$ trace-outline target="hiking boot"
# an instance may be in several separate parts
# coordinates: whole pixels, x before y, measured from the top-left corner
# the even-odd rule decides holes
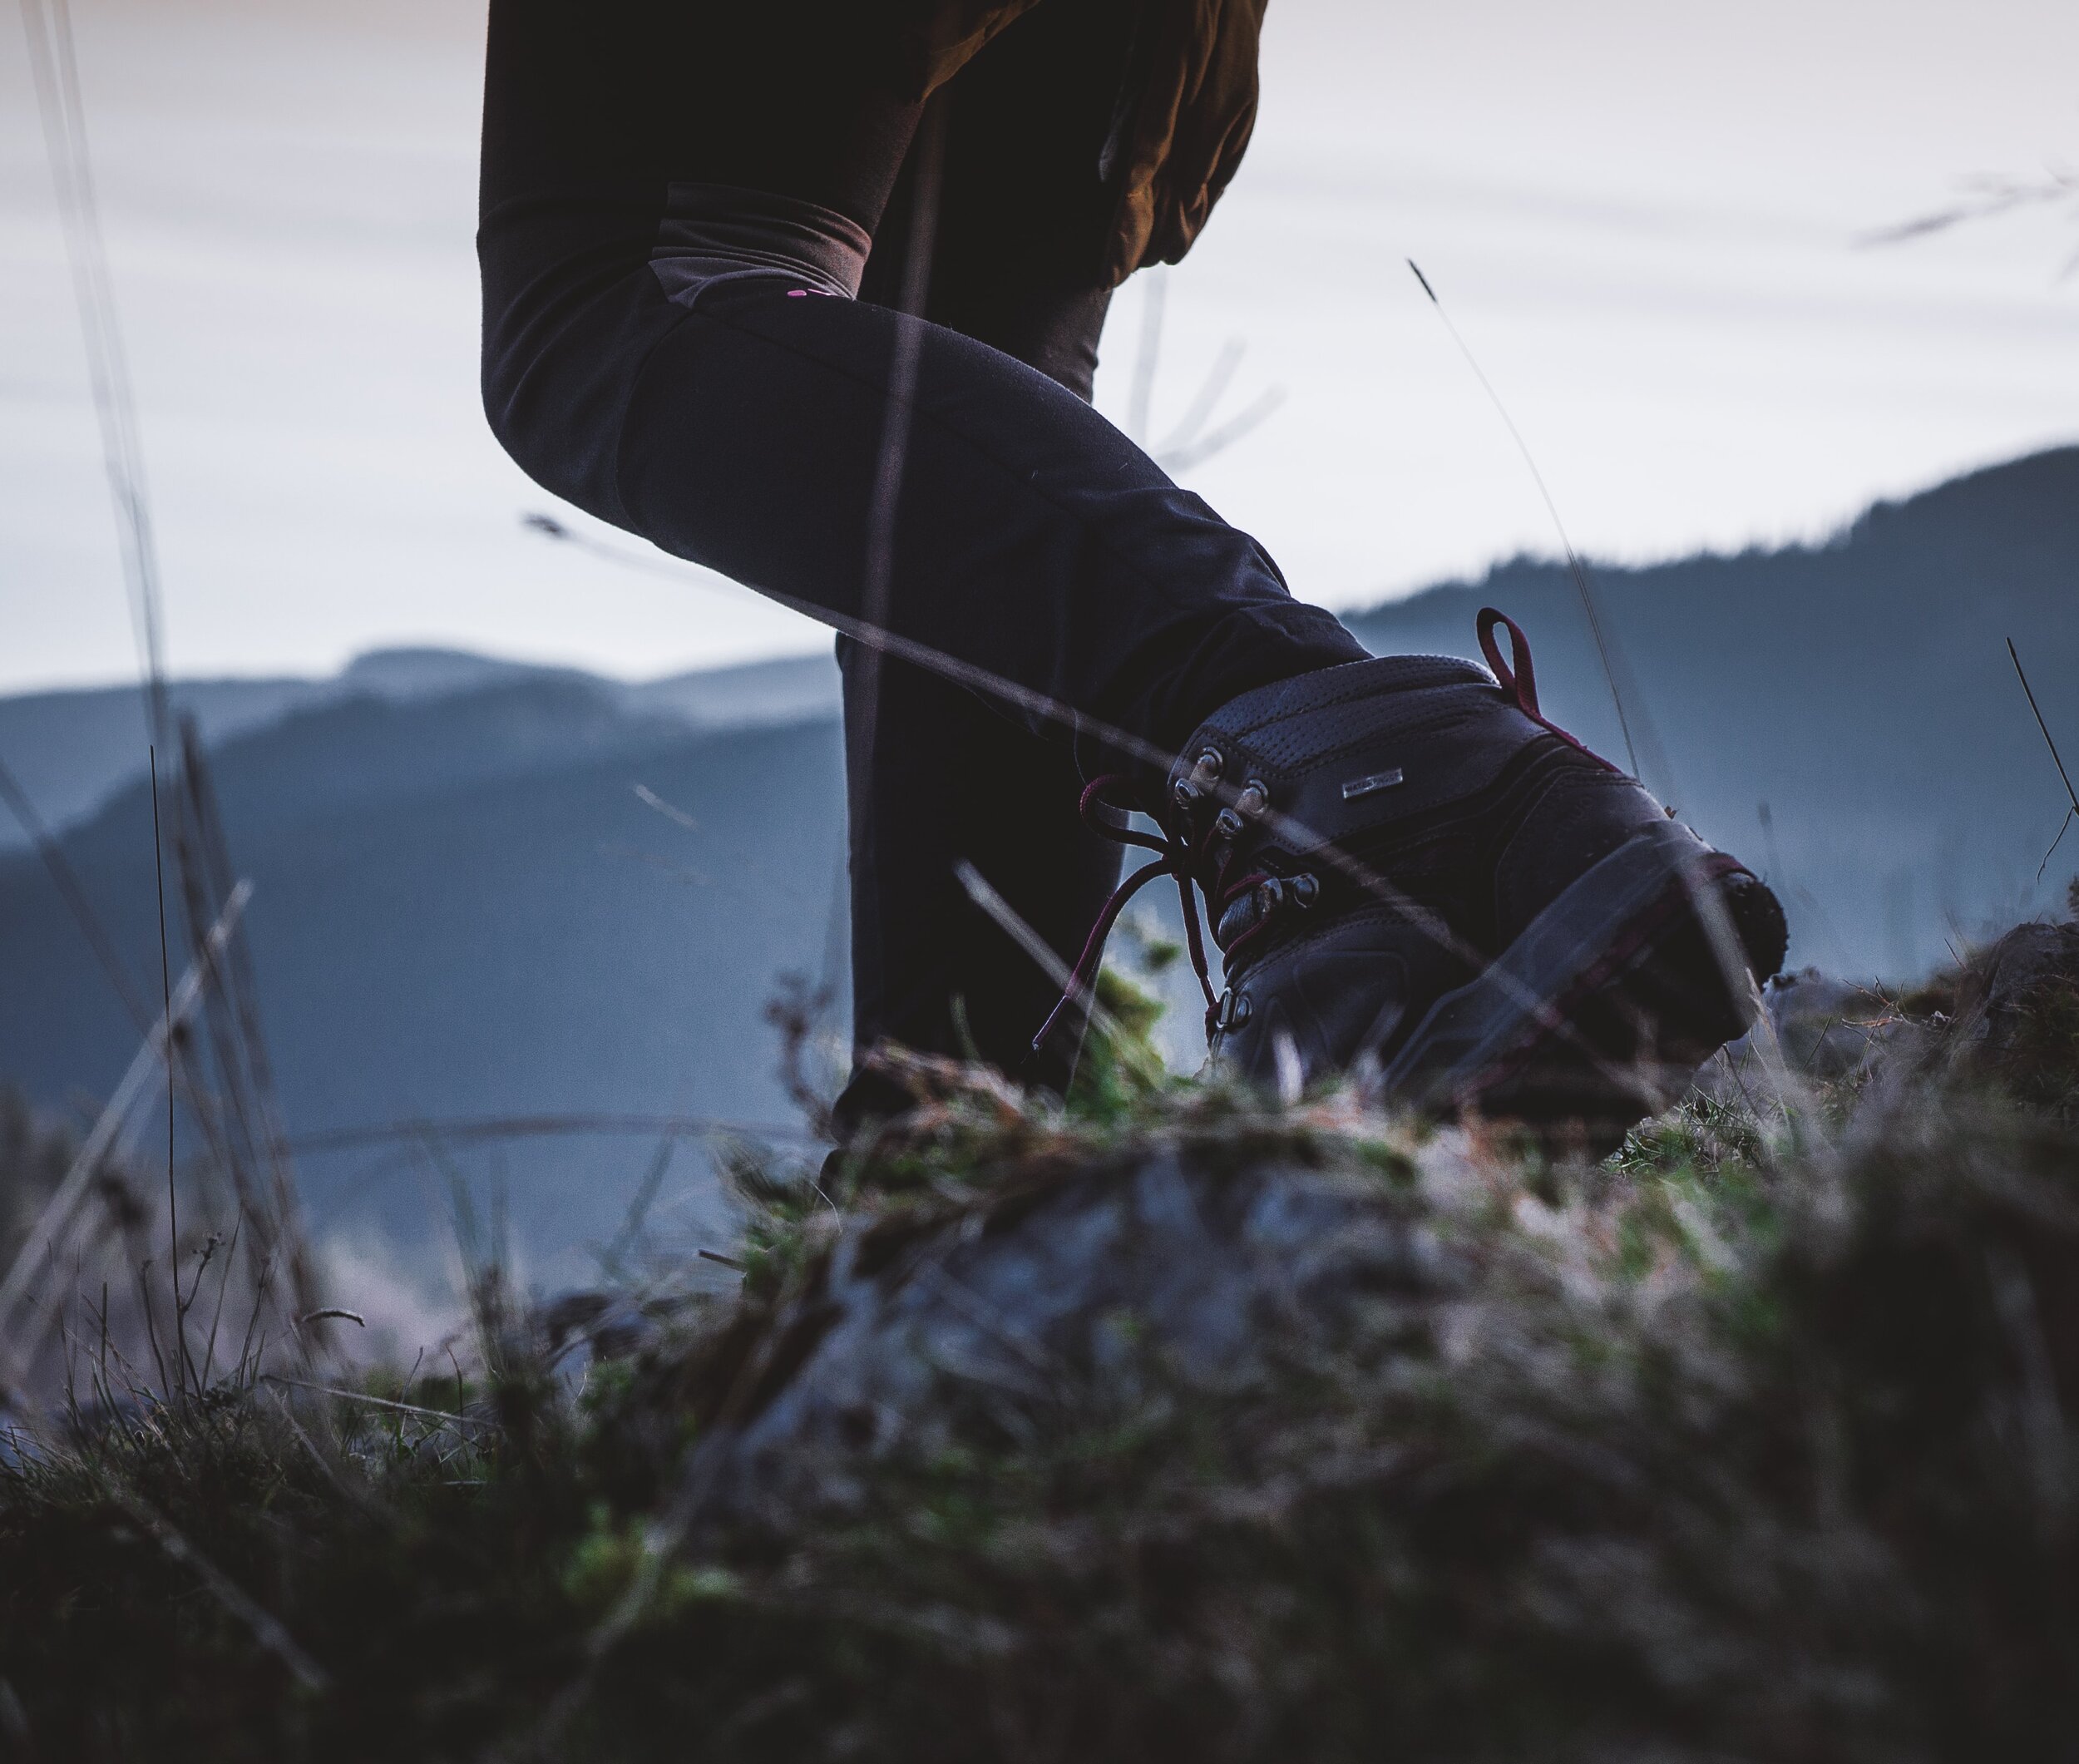
[[[1644,788],[1543,717],[1523,633],[1492,610],[1480,613],[1477,632],[1493,671],[1457,658],[1389,658],[1328,668],[1244,694],[1207,719],[1171,771],[1171,809],[1212,911],[1228,988],[1214,1010],[1213,1054],[1243,1075],[1286,1084],[1375,1062],[1387,1094],[1420,1105],[1534,1119],[1634,1119],[1679,1094],[1703,1060],[1747,1028],[1759,1010],[1757,980],[1778,971],[1787,942],[1782,909],[1758,877],[1672,819]],[[1514,666],[1503,661],[1494,633],[1508,628]]]
[[[1588,1124],[1599,1138],[1667,1104],[1712,1051],[1744,1031],[1759,1011],[1758,978],[1777,971],[1787,941],[1781,907],[1757,877],[1673,820],[1640,784],[1549,722],[1540,712],[1527,640],[1515,624],[1489,609],[1479,615],[1479,640],[1494,671],[1459,658],[1393,657],[1340,665],[1254,690],[1225,704],[1199,728],[1168,775],[1163,841],[1114,831],[1166,854],[1128,884],[1187,871],[1204,895],[1225,968],[1226,993],[1209,1001],[1208,1036],[1215,1059],[1245,1078],[1289,1092],[1333,1071],[1370,1070],[1390,1098],[1433,1110]],[[1514,666],[1504,661],[1494,637],[1498,625],[1509,631]],[[1204,979],[1189,897],[1186,921]]]

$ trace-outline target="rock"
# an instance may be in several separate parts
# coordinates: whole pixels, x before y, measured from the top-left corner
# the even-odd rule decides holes
[[[1959,987],[1953,1042],[1958,1055],[1998,1065],[2016,1055],[2031,1016],[2052,993],[2079,986],[2079,925],[2033,922],[2017,926],[1965,966]]]
[[[1311,1134],[1301,1111],[1144,1140],[1133,1151],[1066,1145],[1011,1157],[973,1188],[951,1187],[832,1223],[783,1298],[748,1303],[687,1389],[702,1429],[686,1485],[698,1517],[789,1529],[807,1512],[856,1507],[878,1464],[928,1464],[957,1447],[1059,1435],[1174,1387],[1244,1395],[1311,1350],[1381,1326],[1408,1342],[1426,1336],[1472,1283],[1444,1196],[1480,1193],[1479,1133],[1453,1128],[1386,1158],[1405,1167],[1390,1178],[1360,1153],[1356,1116]],[[1931,1082],[1942,1070],[1990,1070],[2007,1080],[2059,1034],[2067,1085],[2079,1037],[2079,927],[2026,925],[1909,1002],[1809,969],[1770,983],[1766,1028],[1727,1049],[1701,1074],[1701,1086],[1723,1101],[1762,1106],[1780,1074],[1861,1090]],[[579,1316],[574,1307],[565,1327],[599,1340],[640,1327],[607,1310]],[[2046,1001],[2069,1003],[2069,1020],[2045,1015]]]
[[[1266,1372],[1279,1353],[1345,1327],[1356,1305],[1426,1307],[1458,1283],[1452,1257],[1426,1229],[1408,1223],[1385,1181],[1306,1169],[1291,1159],[1253,1161],[1176,1146],[1026,1187],[953,1218],[921,1223],[897,1213],[844,1228],[805,1292],[764,1328],[743,1419],[712,1434],[691,1470],[705,1513],[779,1522],[805,1507],[848,1504],[863,1464],[894,1451],[922,1461],[965,1437],[1023,1438],[1101,1390],[1103,1405],[1117,1406],[1156,1376],[1204,1387],[1242,1384]]]
[[[2062,1114],[2073,1112],[2075,1054],[2079,1054],[2079,923],[2022,923],[1898,1002],[1874,986],[1844,981],[1810,968],[1771,981],[1764,998],[1767,1020],[1785,1065],[1793,1079],[1860,1085],[1880,1080],[1899,1084],[1933,1073],[1998,1084],[2025,1101]],[[1752,1101],[1769,1092],[1771,1064],[1758,1030],[1722,1050],[1698,1075],[1697,1088],[1721,1102]]]
[[[1768,1030],[1759,1028],[1730,1045],[1701,1069],[1696,1088],[1721,1103],[1751,1100],[1768,1091],[1773,1061],[1766,1044],[1770,1036],[1790,1073],[1805,1080],[1825,1081],[1867,1078],[1911,1041],[1918,1046],[1923,1027],[1899,1015],[1887,999],[1872,986],[1846,981],[1809,966],[1795,973],[1780,976],[1770,981],[1763,996]]]
[[[2079,925],[2033,922],[2017,926],[1965,964],[1957,981],[1955,1010],[1944,1039],[1945,1062],[1953,1072],[1994,1080],[2021,1100],[2069,1120],[2079,1115]]]

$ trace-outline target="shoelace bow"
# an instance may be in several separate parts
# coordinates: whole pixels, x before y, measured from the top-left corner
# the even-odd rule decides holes
[[[1094,979],[1109,935],[1125,907],[1143,887],[1163,875],[1175,879],[1178,888],[1190,959],[1207,1002],[1207,1035],[1217,1024],[1220,1003],[1212,989],[1194,886],[1210,856],[1213,829],[1196,846],[1183,835],[1171,833],[1147,805],[1142,791],[1126,773],[1101,775],[1085,788],[1079,800],[1079,814],[1090,830],[1114,842],[1153,851],[1158,856],[1124,879],[1104,903],[1069,976],[1069,986],[1031,1042],[1035,1052],[1043,1047],[1064,1013],[1081,1001],[1094,998]],[[1234,859],[1232,852],[1222,857],[1206,890],[1216,928],[1230,903],[1270,877],[1257,870],[1230,881],[1227,873]],[[1259,922],[1222,948],[1229,966],[1242,945],[1267,926]],[[1133,826],[1130,816],[1138,810],[1163,830],[1158,838]]]

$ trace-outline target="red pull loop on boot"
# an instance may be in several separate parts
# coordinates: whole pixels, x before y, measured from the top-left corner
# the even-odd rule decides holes
[[[1483,608],[1477,616],[1476,627],[1482,655],[1500,685],[1527,717],[1612,772],[1624,777],[1622,768],[1588,748],[1574,736],[1543,715],[1539,705],[1533,658],[1528,638],[1516,622],[1494,608]],[[1509,636],[1512,665],[1504,661],[1494,634],[1497,625],[1506,628]]]
[[[1527,636],[1515,621],[1492,607],[1481,610],[1477,619],[1478,638],[1484,658],[1505,692],[1509,693],[1523,713],[1543,726],[1550,727],[1540,712],[1532,655]],[[1496,625],[1506,627],[1509,633],[1514,666],[1504,662],[1494,634]]]

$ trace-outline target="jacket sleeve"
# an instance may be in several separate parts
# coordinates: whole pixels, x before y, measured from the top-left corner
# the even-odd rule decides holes
[[[1114,195],[1113,220],[1100,274],[1104,285],[1114,286],[1145,264],[1177,261],[1187,252],[1238,166],[1253,128],[1258,99],[1257,54],[1266,0],[1115,0],[1138,13],[1114,126],[1100,168]],[[948,80],[993,37],[1041,0],[822,0],[881,62],[886,77],[904,96],[921,99]]]
[[[1146,264],[1178,261],[1190,247],[1240,163],[1253,128],[1258,102],[1258,50],[1266,0],[1147,0],[1145,50],[1136,57],[1138,90],[1128,92],[1107,157],[1106,173],[1118,191],[1111,241],[1103,274],[1113,286]]]

